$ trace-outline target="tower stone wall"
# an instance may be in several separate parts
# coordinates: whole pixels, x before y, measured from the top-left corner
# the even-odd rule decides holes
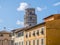
[[[33,26],[37,24],[37,15],[35,13],[35,9],[33,8],[28,8],[25,10],[24,21],[24,25],[27,26]]]

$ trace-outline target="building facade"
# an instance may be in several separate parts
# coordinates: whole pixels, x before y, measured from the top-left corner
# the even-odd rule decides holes
[[[45,25],[46,25],[46,45],[60,45],[60,39],[59,38],[60,38],[60,14],[55,14],[45,18],[44,20],[46,21],[46,24]],[[53,20],[51,20],[53,18]],[[47,20],[47,21],[46,20]]]
[[[0,45],[11,45],[11,33],[6,31],[0,31]]]
[[[24,33],[25,37],[24,39],[25,45],[46,45],[46,28],[45,23],[40,23],[42,24],[37,25],[26,30],[25,31],[25,35]]]
[[[14,44],[12,45],[24,45],[24,30],[26,27],[23,28],[15,29],[12,31],[12,39],[14,42],[13,41]]]

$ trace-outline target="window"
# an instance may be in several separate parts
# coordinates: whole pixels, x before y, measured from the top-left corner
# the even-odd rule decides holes
[[[31,26],[31,25],[32,24],[28,25]]]
[[[16,42],[15,45],[17,45]]]
[[[37,45],[39,45],[39,40],[37,40]]]
[[[35,15],[35,11],[32,11],[32,14]]]
[[[35,40],[33,40],[33,45],[35,45]]]
[[[19,42],[19,45],[21,45],[21,42]]]
[[[26,39],[28,37],[27,33],[26,35]]]
[[[33,33],[33,36],[35,36],[35,30]]]
[[[23,45],[23,41],[22,44]]]
[[[25,35],[24,34],[24,32],[21,32],[21,36]]]
[[[44,32],[44,28],[41,28],[41,33],[43,36]]]
[[[17,37],[20,37],[21,33],[19,33],[21,32],[17,33]]]
[[[23,32],[18,32],[17,35],[17,37],[23,36]]]
[[[29,37],[31,37],[31,32],[29,32]]]
[[[30,20],[32,20],[32,17],[30,17]]]
[[[0,34],[1,37],[3,37],[3,34]]]
[[[41,45],[44,45],[44,39],[41,39]]]
[[[18,45],[18,43],[15,43],[15,45]]]
[[[23,45],[23,42],[19,42],[19,45]]]
[[[26,45],[31,45],[31,42],[30,41],[26,41]]]
[[[11,40],[11,45],[14,45],[14,40]]]
[[[26,40],[26,45],[28,45],[28,42]]]
[[[32,12],[29,13],[32,14]]]
[[[10,37],[13,35],[9,34],[9,38]]]
[[[39,30],[37,30],[37,34],[39,37]]]
[[[26,38],[28,38],[28,33],[26,33]]]
[[[41,34],[44,34],[44,31],[42,29]]]
[[[29,45],[31,45],[31,42],[29,40]]]
[[[15,36],[15,32],[13,32],[15,31],[11,32],[11,36]]]

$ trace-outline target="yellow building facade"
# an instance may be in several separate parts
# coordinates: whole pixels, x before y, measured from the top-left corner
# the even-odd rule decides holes
[[[41,24],[35,26],[26,30],[25,31],[25,35],[24,33],[25,37],[24,35],[25,38],[24,39],[25,45],[46,45],[46,28],[45,23],[41,23]]]

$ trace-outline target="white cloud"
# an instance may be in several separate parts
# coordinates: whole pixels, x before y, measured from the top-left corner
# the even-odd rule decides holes
[[[23,3],[20,3],[19,7],[16,9],[19,11],[23,11],[30,6],[29,5],[29,4],[25,2],[21,2]]]
[[[42,7],[44,8],[38,7],[35,9],[38,11],[42,11],[46,9],[48,8],[46,7]]]
[[[60,4],[60,2],[56,2],[58,3],[53,4],[53,6],[59,6]]]
[[[23,22],[19,20],[17,20],[16,24],[19,25],[24,26],[24,22]]]
[[[42,8],[38,7],[37,8],[36,7],[37,11],[42,11]]]

